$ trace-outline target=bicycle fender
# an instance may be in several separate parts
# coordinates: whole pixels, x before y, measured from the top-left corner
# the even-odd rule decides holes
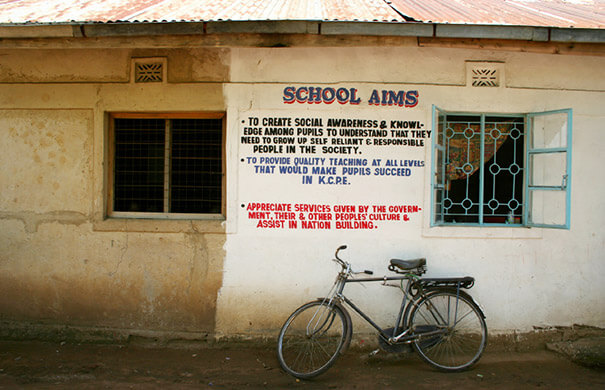
[[[462,290],[458,290],[449,288],[435,288],[424,292],[427,297],[433,294],[440,292],[448,292],[462,296],[476,305],[482,318],[485,320],[486,318],[483,309],[474,299],[471,295]],[[412,310],[418,305],[419,299],[410,302],[406,307],[404,313],[402,317],[402,327],[405,328],[407,327],[407,320]]]
[[[437,292],[446,291],[463,296],[468,300],[475,304],[479,310],[479,312],[484,320],[485,319],[486,319],[483,309],[479,303],[469,294],[466,292],[462,290],[457,290],[453,288],[442,288],[440,289],[435,289],[427,292],[426,295],[430,296],[433,293]]]

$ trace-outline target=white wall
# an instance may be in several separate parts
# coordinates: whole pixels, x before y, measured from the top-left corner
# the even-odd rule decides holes
[[[380,276],[385,273],[389,258],[427,257],[429,276],[473,275],[477,281],[472,293],[485,310],[490,331],[531,330],[533,326],[584,324],[605,327],[605,288],[602,282],[605,275],[605,245],[602,224],[605,208],[600,196],[605,189],[601,167],[602,132],[605,80],[603,58],[405,47],[401,48],[241,49],[232,51],[231,83],[225,87],[228,117],[228,221],[224,278],[217,305],[217,331],[225,334],[273,332],[297,305],[327,293],[338,268],[330,260],[337,245],[349,244],[344,256],[359,269],[372,269]],[[572,195],[570,230],[511,228],[430,228],[430,139],[424,139],[424,148],[361,146],[362,158],[425,161],[425,167],[414,168],[410,177],[350,176],[348,185],[333,185],[303,184],[300,176],[256,172],[248,157],[308,157],[302,154],[259,154],[240,140],[247,117],[311,117],[324,119],[337,118],[420,121],[425,130],[432,130],[431,108],[433,104],[450,111],[509,113],[521,113],[568,108],[573,108]],[[321,229],[259,229],[244,207],[255,202],[296,204],[355,205],[418,205],[423,209],[405,222],[380,222],[375,229],[351,230]],[[282,103],[283,89],[288,86],[308,86],[357,88],[362,101],[359,105]],[[358,304],[383,321],[388,321],[399,302],[398,291],[378,286],[352,286],[351,295]],[[500,88],[474,88],[466,85],[466,61],[498,61],[503,73]],[[372,90],[418,90],[420,103],[414,107],[369,106],[367,102]],[[346,155],[328,156],[319,151],[309,157],[351,157]]]

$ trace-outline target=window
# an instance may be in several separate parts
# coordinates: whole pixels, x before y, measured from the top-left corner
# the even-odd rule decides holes
[[[509,226],[532,226],[569,228],[571,149],[571,110],[513,115],[449,113],[434,107],[433,123],[436,133],[433,139],[432,216],[432,225]]]
[[[205,217],[221,217],[224,213],[224,179],[223,114],[140,114],[112,114],[110,130],[112,161],[110,180],[112,184],[109,202],[109,214],[113,216],[152,218],[161,217],[165,218],[194,217],[201,215]]]

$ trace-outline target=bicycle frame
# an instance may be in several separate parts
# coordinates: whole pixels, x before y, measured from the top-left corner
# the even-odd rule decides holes
[[[345,285],[349,283],[354,283],[375,282],[382,281],[386,284],[387,281],[393,281],[397,280],[401,281],[406,279],[408,280],[406,289],[403,293],[402,301],[392,335],[390,335],[371,318],[366,314],[348,298],[341,292],[336,296],[343,301],[379,332],[382,337],[388,342],[396,342],[398,341],[409,332],[409,329],[405,329],[403,333],[396,335],[402,320],[403,315],[407,307],[414,300],[408,297],[408,293],[407,291],[412,280],[406,276],[390,277],[386,276],[383,278],[345,279],[341,289],[344,290]],[[403,323],[402,329],[407,328]]]
[[[334,298],[344,303],[358,314],[375,329],[376,329],[384,340],[391,344],[399,342],[409,343],[420,338],[420,336],[430,336],[445,333],[445,330],[437,330],[409,335],[410,329],[407,328],[407,324],[403,322],[405,313],[408,313],[414,303],[426,294],[422,291],[416,296],[410,296],[409,289],[414,278],[419,278],[413,274],[407,274],[395,276],[390,276],[355,279],[351,278],[352,272],[348,266],[340,272],[334,285],[326,299],[331,303]],[[383,285],[397,287],[386,283],[390,281],[402,281],[407,279],[407,284],[403,292],[403,297],[392,334],[387,333],[388,328],[384,329],[378,325],[375,321],[349,299],[343,292],[346,285],[352,283],[383,282]],[[399,328],[403,331],[398,334]]]
[[[338,249],[335,256],[335,261],[341,265],[343,269],[339,273],[333,286],[326,299],[331,304],[334,298],[344,303],[358,314],[375,329],[379,332],[380,336],[389,344],[395,344],[399,342],[406,343],[410,343],[423,337],[432,336],[447,333],[447,329],[450,325],[450,319],[446,319],[437,311],[431,311],[431,315],[436,318],[439,317],[440,323],[444,324],[443,329],[432,330],[424,332],[409,334],[411,330],[407,323],[408,315],[414,304],[424,297],[431,294],[431,289],[427,293],[421,288],[417,294],[411,295],[409,292],[413,282],[425,280],[416,274],[411,272],[395,276],[374,277],[360,278],[352,278],[353,272],[349,263],[338,258]],[[402,300],[392,334],[386,333],[390,328],[383,329],[369,316],[365,313],[347,297],[343,293],[345,286],[350,283],[382,282],[386,286],[400,287],[387,284],[390,281],[400,281],[403,294]],[[456,287],[456,306],[454,311],[455,315],[453,320],[453,324],[457,324],[457,312],[458,300],[460,293],[460,282]],[[407,286],[403,289],[403,280],[407,280]],[[371,273],[371,271],[363,271],[366,273]]]

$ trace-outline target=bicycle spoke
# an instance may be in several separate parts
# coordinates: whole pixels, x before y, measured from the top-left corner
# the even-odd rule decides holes
[[[318,340],[314,340],[313,343],[314,346],[318,348],[317,349],[324,353],[325,356],[330,357],[331,355],[322,344]]]
[[[302,357],[303,362],[306,358],[308,354],[308,347],[305,343],[305,345],[303,345],[303,349],[298,353],[293,363],[292,364],[293,367],[299,367],[300,365],[299,361],[300,361]]]
[[[310,378],[320,374],[332,365],[337,357],[343,345],[347,332],[347,323],[341,309],[335,306],[330,306],[320,301],[316,301],[304,305],[292,314],[280,332],[278,343],[278,359],[282,368],[294,376],[301,378]]]
[[[410,325],[421,338],[414,343],[415,348],[426,361],[438,368],[446,370],[459,370],[467,368],[474,364],[479,358],[485,346],[486,332],[485,323],[474,304],[456,292],[450,292],[446,290],[432,294],[420,301],[410,316]],[[441,335],[421,337],[423,333],[431,332],[444,325],[450,325],[445,333]]]
[[[472,314],[474,313],[472,312],[474,311],[470,310],[463,316],[461,317],[463,318],[458,319],[453,326],[454,327],[460,323],[463,319]]]

